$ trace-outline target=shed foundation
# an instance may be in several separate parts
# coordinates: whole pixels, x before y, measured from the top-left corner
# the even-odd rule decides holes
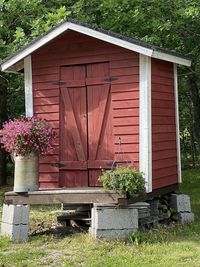
[[[30,209],[29,205],[10,205],[4,204],[3,206],[3,210],[1,226],[1,236],[7,236],[12,240],[20,242],[24,242],[28,240],[29,219],[29,213]]]
[[[116,205],[94,204],[91,213],[91,226],[88,232],[95,238],[118,239],[126,239],[131,232],[135,232],[138,228],[138,209],[131,205],[124,207],[120,207]]]
[[[170,207],[174,209],[177,213],[177,221],[182,224],[192,222],[194,221],[194,215],[191,211],[191,207],[190,198],[188,195],[184,194],[171,194],[170,199]]]

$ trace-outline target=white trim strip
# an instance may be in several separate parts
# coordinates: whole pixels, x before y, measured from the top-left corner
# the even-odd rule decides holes
[[[1,70],[4,71],[9,70],[9,68],[35,51],[36,50],[46,44],[60,35],[69,29],[78,32],[98,39],[124,48],[144,55],[164,60],[188,66],[190,67],[191,61],[183,58],[178,57],[162,52],[153,51],[153,49],[148,48],[120,39],[98,31],[89,28],[85,26],[80,25],[67,21],[62,24],[54,29],[32,44],[6,61],[1,65]]]
[[[152,55],[152,57],[158,59],[171,62],[174,63],[186,66],[191,66],[191,60],[189,60],[184,58],[178,57],[174,55],[163,53],[165,52],[154,51]]]
[[[177,158],[178,176],[178,182],[180,183],[182,182],[181,165],[181,158],[180,143],[180,139],[179,122],[179,111],[178,88],[177,70],[177,66],[178,65],[174,64],[174,87],[175,101],[175,105],[176,111],[175,109],[176,121],[176,135],[177,153]]]
[[[140,134],[139,157],[139,165],[140,171],[144,173],[145,180],[146,184],[146,193],[152,192],[152,129],[151,120],[152,122],[151,113],[152,115],[151,108],[151,58],[140,54]]]
[[[29,116],[33,116],[33,100],[32,83],[32,67],[31,56],[29,56],[24,59],[24,75],[25,93],[25,112],[27,117]]]

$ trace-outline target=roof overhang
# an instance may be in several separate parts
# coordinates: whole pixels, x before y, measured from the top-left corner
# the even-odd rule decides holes
[[[118,46],[150,57],[156,58],[182,65],[189,66],[191,65],[191,60],[187,59],[183,57],[170,54],[170,53],[158,51],[152,48],[150,48],[121,39],[88,27],[68,21],[65,22],[56,27],[52,30],[48,32],[43,36],[21,50],[12,56],[2,61],[1,66],[1,71],[15,72],[19,71],[23,64],[23,59],[38,49],[68,30],[70,30],[84,34],[88,36],[93,37],[98,39]]]

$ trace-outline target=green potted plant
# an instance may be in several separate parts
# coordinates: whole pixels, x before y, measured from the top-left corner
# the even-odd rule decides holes
[[[130,197],[138,197],[139,195],[140,194],[144,192],[145,188],[145,181],[143,176],[142,173],[132,167],[117,167],[116,169],[103,171],[102,175],[98,178],[102,183],[104,189],[109,190],[114,190],[123,195],[124,194],[128,195]]]
[[[4,149],[9,152],[14,160],[15,165],[14,182],[14,192],[22,192],[33,191],[38,189],[39,168],[39,156],[50,152],[53,148],[53,144],[55,137],[55,132],[49,125],[45,120],[39,119],[35,117],[20,117],[22,118],[10,120],[3,125],[1,142],[4,146]]]

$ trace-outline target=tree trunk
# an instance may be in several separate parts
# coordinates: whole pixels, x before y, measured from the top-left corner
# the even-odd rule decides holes
[[[200,97],[197,83],[197,79],[195,75],[196,74],[193,74],[188,76],[188,83],[189,89],[191,93],[191,98],[193,106],[193,120],[194,136],[198,143],[200,142]]]
[[[193,129],[193,125],[191,125],[190,130],[190,135],[191,151],[192,167],[195,168],[196,166],[196,155],[195,150],[196,152],[195,146],[194,133]]]
[[[6,79],[2,74],[1,72],[0,75],[0,130],[2,127],[3,122],[7,120],[7,89],[8,83]],[[0,170],[0,185],[4,185],[7,183],[6,174],[6,153],[1,147],[0,149],[0,158],[1,156],[0,165],[1,163]]]

